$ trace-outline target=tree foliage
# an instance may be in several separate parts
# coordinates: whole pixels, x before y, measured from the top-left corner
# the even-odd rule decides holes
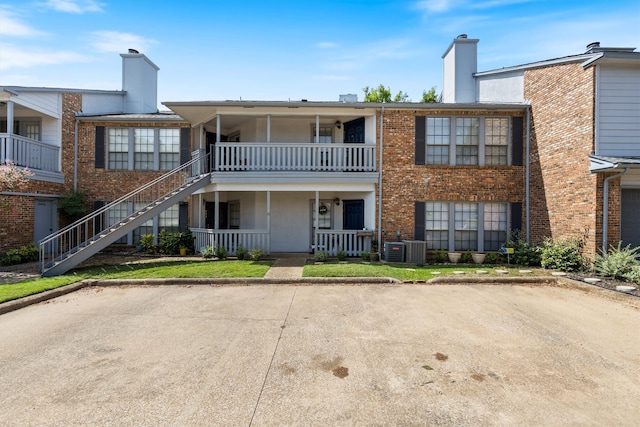
[[[374,88],[367,86],[363,88],[364,96],[364,102],[385,103],[396,102],[394,103],[411,102],[408,93],[400,91],[393,96],[390,87],[386,87],[382,84],[380,84]],[[429,91],[423,91],[421,101],[423,103],[438,103],[438,97],[436,93],[436,88],[432,87]]]
[[[34,174],[27,168],[21,168],[14,165],[12,161],[7,159],[5,163],[0,163],[0,192],[6,192],[4,191],[16,192],[24,191],[28,184],[29,180],[28,178]],[[2,209],[11,210],[14,215],[16,214],[16,208],[0,202],[0,208]]]

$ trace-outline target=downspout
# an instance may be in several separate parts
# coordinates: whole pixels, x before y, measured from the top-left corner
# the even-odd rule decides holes
[[[630,168],[625,168],[625,170],[615,175],[610,176],[605,178],[603,184],[604,188],[603,197],[603,219],[602,242],[602,255],[606,257],[607,251],[608,229],[608,201],[609,189],[608,185],[610,180],[620,177],[628,172]]]
[[[377,229],[378,251],[380,252],[381,245],[382,239],[382,234],[381,226],[382,222],[381,218],[382,212],[382,188],[383,154],[383,124],[384,106],[382,106],[381,110],[379,128],[379,134],[380,132],[379,141],[379,168],[378,191],[378,220]]]
[[[531,213],[530,204],[530,122],[531,108],[530,105],[527,109],[526,122],[526,153],[525,157],[526,179],[526,193],[525,197],[526,209],[526,218],[525,222],[526,234],[526,242],[530,244],[530,211]]]
[[[76,116],[74,128],[74,161],[73,184],[73,191],[77,193],[77,181],[78,159],[78,127],[79,121],[77,116]]]

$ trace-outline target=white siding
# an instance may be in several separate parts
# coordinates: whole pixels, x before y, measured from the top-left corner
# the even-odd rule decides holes
[[[478,101],[488,103],[493,102],[497,103],[524,102],[524,72],[520,70],[507,73],[502,73],[499,75],[493,75],[481,76],[476,78],[478,94]]]
[[[626,188],[640,188],[640,169],[633,169],[626,174],[622,176],[621,181],[621,187]]]
[[[59,147],[61,146],[61,121],[53,119],[47,117],[43,117],[41,124],[41,141]]]
[[[83,94],[82,99],[82,112],[85,114],[95,114],[118,113],[122,113],[124,108],[124,95],[115,93],[113,94]]]
[[[634,66],[625,66],[599,65],[597,71],[597,104],[596,143],[596,154],[604,156],[640,156],[640,65]]]
[[[20,92],[18,96],[11,98],[15,103],[21,105],[49,116],[58,119],[62,118],[61,95],[62,94],[53,92]]]

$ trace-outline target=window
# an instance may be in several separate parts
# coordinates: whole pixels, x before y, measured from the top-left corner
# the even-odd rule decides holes
[[[508,224],[507,215],[507,203],[484,203],[484,251],[495,251],[499,250],[501,246],[507,239],[507,228]]]
[[[427,248],[429,249],[448,250],[449,240],[449,204],[440,202],[426,202],[426,228],[425,239],[427,243]]]
[[[313,124],[312,129],[311,141],[321,143],[333,143],[333,125],[324,125],[320,124],[318,135],[318,140],[316,140],[316,126]]]
[[[450,118],[437,118],[427,117],[426,123],[427,165],[449,165],[450,124]]]
[[[160,147],[159,161],[161,170],[171,170],[179,166],[180,136],[180,129],[159,129],[159,149]]]
[[[133,233],[133,240],[134,244],[138,244],[140,242],[142,234],[154,234],[153,219],[150,219],[142,225],[135,229]],[[149,204],[149,202],[135,202],[133,206],[133,211],[138,211],[143,208]]]
[[[106,218],[108,226],[111,226],[116,224],[129,215],[127,203],[120,203],[109,209],[106,214],[107,218]],[[113,243],[120,244],[127,244],[127,237],[125,236]]]
[[[229,205],[229,229],[240,229],[240,201],[230,201],[228,207]]]
[[[180,205],[176,204],[162,212],[158,216],[158,233],[164,229],[169,230],[177,230],[179,227],[179,206]]]
[[[493,166],[510,164],[509,151],[511,142],[510,131],[511,119],[507,117],[424,117],[425,128],[424,137],[424,143],[426,147],[426,158],[418,163],[429,165]],[[418,133],[416,133],[416,141],[418,141]]]
[[[454,242],[454,250],[478,250],[478,203],[455,203],[454,212],[455,221]]]
[[[485,149],[485,165],[508,165],[509,122],[508,118],[487,118],[485,121],[485,131],[484,135]]]
[[[108,131],[108,165],[109,169],[128,169],[128,147],[129,145],[128,128],[110,128]]]
[[[479,143],[479,118],[456,118],[456,165],[478,165]]]
[[[134,169],[139,170],[154,170],[154,129],[138,128],[134,128]]]
[[[179,166],[180,156],[180,128],[109,128],[107,135],[108,140],[107,144],[108,169],[123,170],[129,169],[138,170],[170,170]]]

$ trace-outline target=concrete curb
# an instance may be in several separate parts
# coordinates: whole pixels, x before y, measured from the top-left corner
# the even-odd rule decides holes
[[[455,277],[448,276],[433,278],[428,280],[404,281],[387,277],[328,277],[294,278],[190,278],[136,279],[114,279],[104,280],[88,279],[69,285],[14,300],[8,301],[0,304],[0,315],[71,293],[83,288],[91,286],[195,286],[201,285],[214,286],[286,285],[330,285],[349,284],[353,285],[370,284],[504,284],[558,284],[558,279],[554,277]]]

